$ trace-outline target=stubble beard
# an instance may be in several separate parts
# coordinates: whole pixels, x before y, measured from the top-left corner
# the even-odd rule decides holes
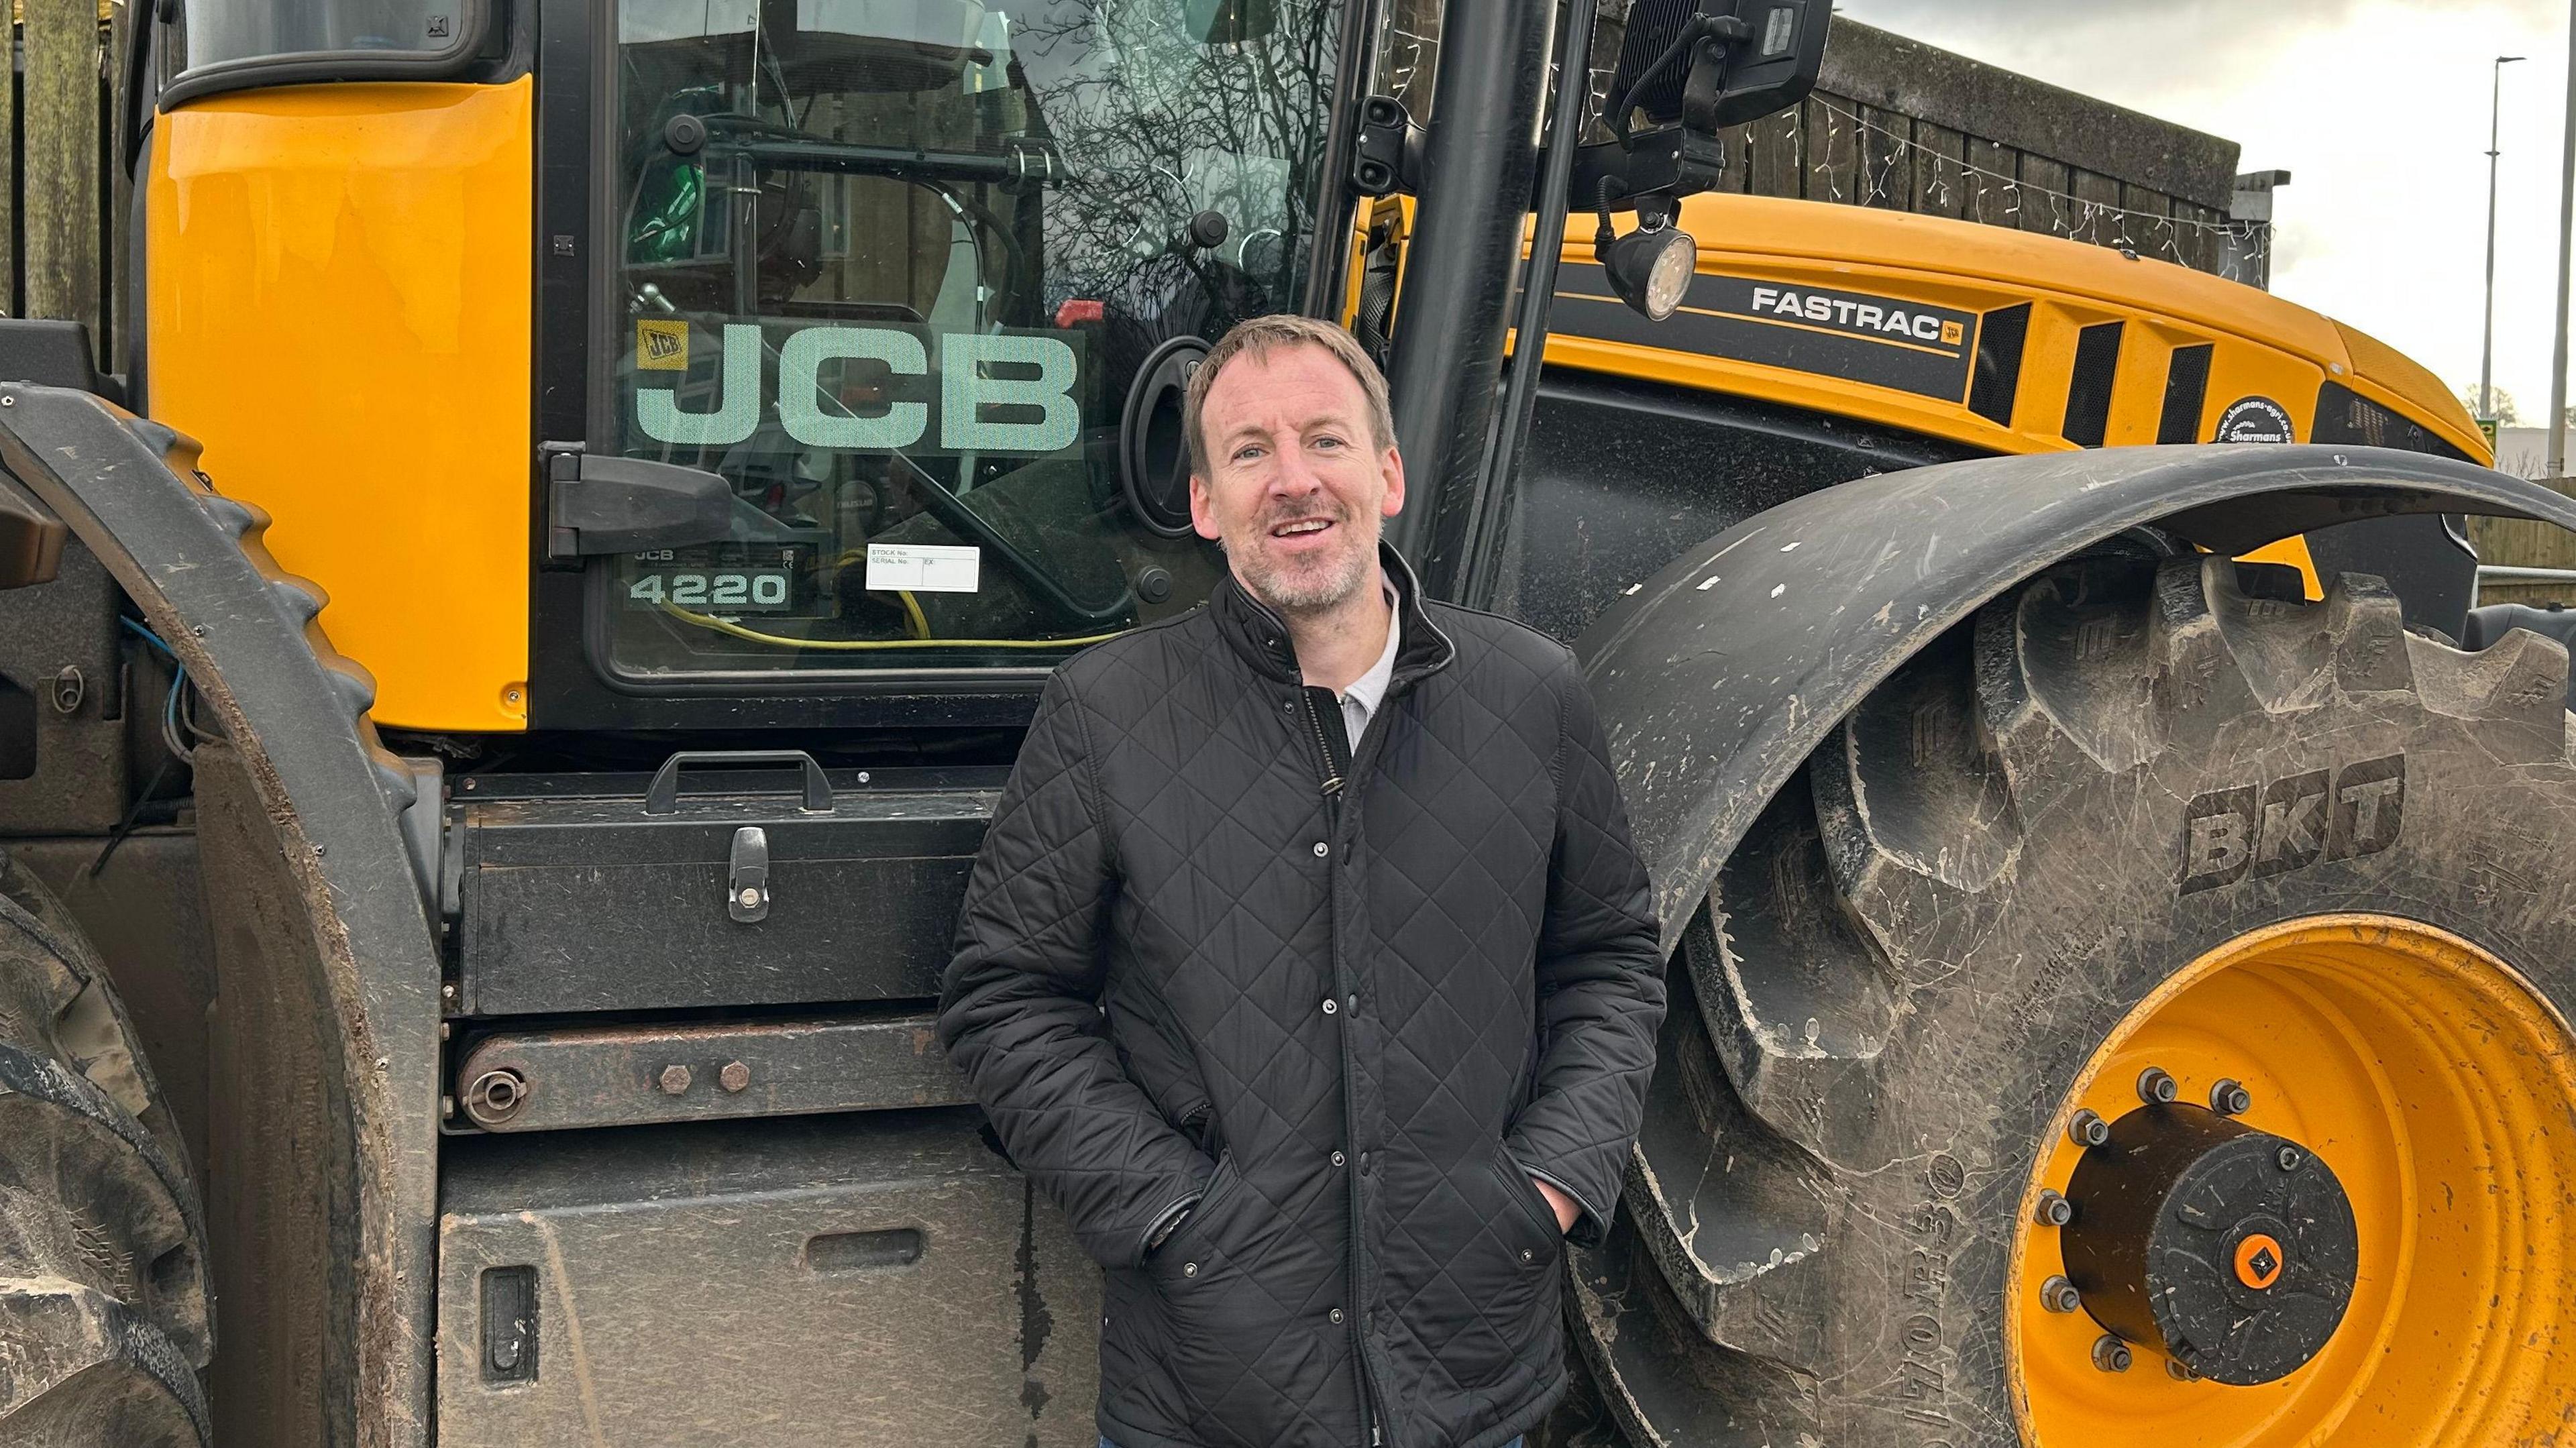
[[[1302,565],[1276,566],[1267,560],[1260,545],[1273,523],[1263,523],[1250,548],[1236,551],[1233,563],[1241,581],[1254,596],[1279,613],[1311,614],[1330,611],[1356,595],[1366,580],[1376,540],[1359,536],[1361,530],[1347,517],[1338,522],[1353,533],[1352,544],[1337,557],[1311,560]]]

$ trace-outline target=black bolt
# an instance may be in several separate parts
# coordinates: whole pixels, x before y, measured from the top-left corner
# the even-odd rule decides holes
[[[2222,1078],[2211,1086],[2209,1100],[2212,1111],[2223,1116],[2238,1116],[2251,1109],[2252,1100],[2249,1090],[2233,1078]]]
[[[2099,1147],[2108,1141],[2110,1130],[2108,1123],[2091,1109],[2083,1109],[2075,1113],[2068,1126],[2069,1137],[2077,1146],[2085,1148]]]
[[[2292,1146],[2285,1145],[2278,1150],[2277,1159],[2280,1169],[2286,1172],[2297,1170],[2303,1159],[2298,1149]]]
[[[2175,1078],[2161,1068],[2151,1066],[2145,1069],[2138,1078],[2136,1088],[2141,1100],[2151,1105],[2171,1104],[2178,1098],[2179,1088]]]
[[[2133,1363],[2133,1354],[2128,1345],[2116,1336],[2105,1334],[2098,1338],[2092,1349],[2092,1361],[2099,1370],[2114,1373],[2127,1372]]]
[[[2065,1314],[2075,1312],[2082,1303],[2078,1289],[2064,1275],[2052,1275],[2043,1282],[2040,1292],[2042,1306],[2047,1312]]]
[[[2034,1218],[2041,1226],[2064,1227],[2072,1221],[2075,1213],[2073,1204],[2058,1192],[2052,1189],[2043,1189],[2038,1198]]]

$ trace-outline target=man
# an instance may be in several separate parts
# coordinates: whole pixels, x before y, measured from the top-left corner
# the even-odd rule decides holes
[[[966,893],[940,1034],[1014,1158],[1056,1202],[1106,1272],[1098,1429],[1116,1448],[1503,1448],[1536,1422],[1563,1388],[1562,1236],[1596,1242],[1613,1212],[1651,1069],[1664,996],[1647,879],[1630,843],[1601,729],[1567,651],[1517,624],[1426,601],[1379,529],[1405,502],[1382,376],[1344,332],[1300,317],[1267,317],[1237,326],[1206,357],[1184,402],[1197,531],[1222,542],[1230,570],[1206,608],[1096,647],[1061,666],[1046,690]]]

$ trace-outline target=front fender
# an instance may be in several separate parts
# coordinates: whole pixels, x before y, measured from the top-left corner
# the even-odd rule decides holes
[[[0,466],[89,547],[180,660],[224,735],[199,747],[196,771],[200,868],[218,979],[209,1080],[214,1166],[208,1213],[220,1314],[214,1393],[222,1441],[402,1447],[427,1441],[440,1001],[437,943],[401,822],[417,799],[436,820],[437,791],[381,746],[365,716],[374,685],[312,626],[324,602],[316,587],[281,573],[260,541],[265,514],[213,492],[196,469],[196,444],[84,392],[0,383]]]
[[[2386,449],[2298,445],[2127,448],[1972,460],[1874,476],[1820,490],[1759,514],[1691,550],[1615,603],[1575,645],[1611,741],[1638,844],[1649,866],[1668,952],[1722,864],[1761,809],[1838,722],[1908,656],[2051,563],[2148,524],[2208,550],[2235,555],[2328,524],[2402,513],[2469,513],[2542,519],[2576,530],[2576,502],[2527,481],[2438,457]]]

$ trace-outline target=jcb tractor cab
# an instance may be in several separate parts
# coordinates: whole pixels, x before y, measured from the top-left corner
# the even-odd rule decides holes
[[[0,793],[0,1442],[49,1448],[1091,1442],[1101,1282],[1052,1210],[992,1147],[928,1030],[963,878],[1047,668],[1080,647],[1200,603],[1223,563],[1188,527],[1178,400],[1197,356],[1237,318],[1286,309],[1345,320],[1388,364],[1414,500],[1396,534],[1430,588],[1556,634],[1584,657],[1659,891],[1674,1010],[1616,1228],[1553,1271],[1582,1371],[1550,1442],[2211,1448],[2520,1442],[2576,1412],[2565,1205],[2576,1192],[2576,874],[2565,647],[2468,623],[2475,562],[2443,520],[2470,511],[2576,522],[2562,497],[2485,470],[2475,429],[2423,371],[2369,338],[2243,287],[2113,251],[1932,219],[1726,195],[1735,127],[1805,95],[1828,37],[1825,0],[161,0],[130,27],[136,296],[116,378],[60,323],[1,326]]]

